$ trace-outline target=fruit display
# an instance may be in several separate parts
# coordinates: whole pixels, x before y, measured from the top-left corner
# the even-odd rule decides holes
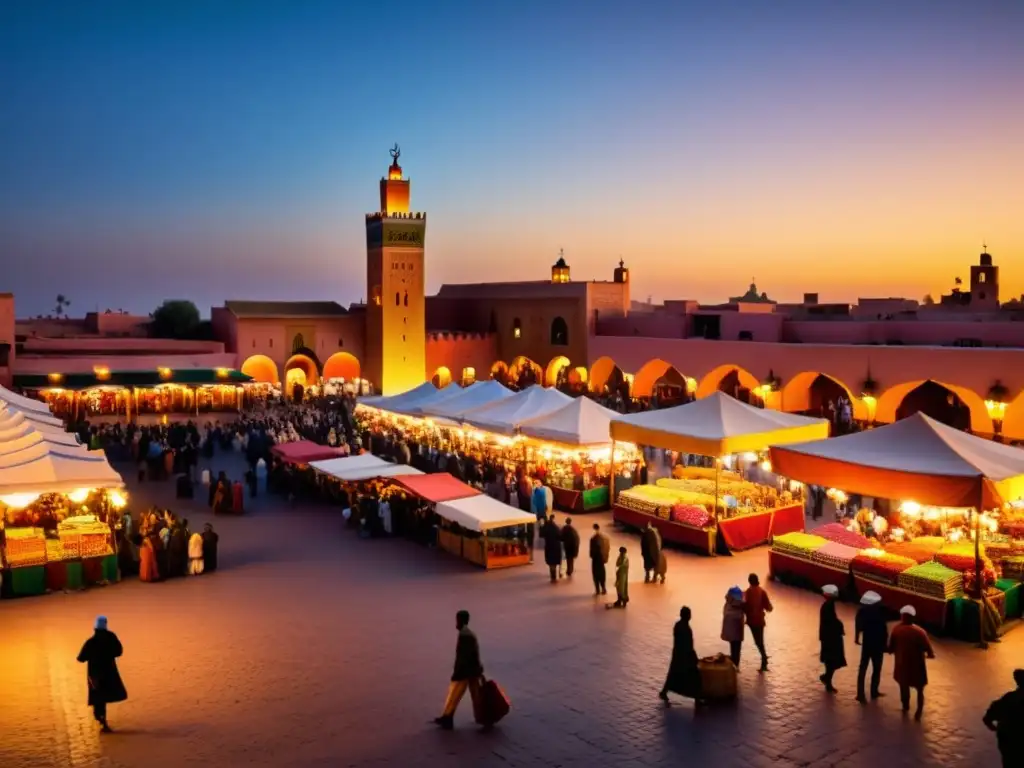
[[[792,496],[788,491],[781,493],[774,487],[760,485],[738,479],[724,479],[720,477],[717,486],[717,492],[720,508],[737,507],[752,507],[758,509],[770,509],[792,501]],[[713,476],[711,479],[701,478],[686,479],[670,478],[661,478],[656,481],[658,487],[674,490],[684,494],[685,501],[704,504],[709,511],[713,508],[716,491],[716,484]],[[732,505],[725,502],[727,496],[733,500]]]
[[[9,567],[14,568],[44,565],[46,561],[47,549],[43,529],[33,527],[22,527],[20,528],[8,528],[4,533],[6,542],[5,551],[5,561]]]
[[[912,559],[888,553],[882,550],[870,549],[859,552],[851,562],[851,568],[854,574],[885,584],[897,585],[899,574],[917,564]]]
[[[939,599],[948,600],[962,594],[964,585],[961,574],[935,561],[931,561],[915,565],[900,573],[897,580],[898,586],[909,591]]]
[[[925,537],[910,541],[900,542],[891,542],[885,545],[884,549],[889,553],[909,558],[919,564],[928,562],[934,559],[940,545],[934,545],[926,543],[926,539],[933,540],[934,537]]]
[[[955,571],[962,572],[975,570],[975,548],[973,542],[967,541],[961,541],[954,543],[947,543],[936,553],[934,559],[938,562]],[[979,549],[983,569],[994,571],[994,567],[986,552],[983,544]]]
[[[872,546],[871,541],[862,535],[847,529],[840,523],[831,523],[815,528],[814,533],[830,541],[856,549],[866,549]]]
[[[816,535],[799,532],[793,532],[774,537],[772,549],[784,554],[804,559],[810,560],[813,552],[828,543],[826,539]]]
[[[676,504],[671,507],[670,515],[670,519],[674,522],[702,529],[712,524],[713,521],[711,517],[703,506],[688,504]]]
[[[829,567],[841,570],[849,570],[852,561],[857,555],[860,549],[835,541],[827,541],[824,545],[811,552],[810,558],[813,562],[817,562]]]

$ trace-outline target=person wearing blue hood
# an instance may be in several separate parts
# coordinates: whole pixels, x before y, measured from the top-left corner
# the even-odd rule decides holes
[[[738,668],[741,656],[741,651],[745,630],[745,618],[743,598],[743,592],[739,586],[733,586],[727,592],[723,609],[723,618],[721,639],[729,643],[730,651],[730,657],[734,665]]]
[[[106,708],[108,704],[127,700],[127,694],[117,668],[116,658],[121,656],[123,652],[122,645],[116,635],[107,629],[107,617],[98,616],[94,626],[94,635],[85,642],[77,658],[78,663],[87,663],[88,705],[93,708],[94,716],[104,733],[112,732],[107,721]]]

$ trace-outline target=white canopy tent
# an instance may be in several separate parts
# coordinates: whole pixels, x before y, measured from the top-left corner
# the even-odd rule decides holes
[[[519,426],[520,433],[536,439],[576,446],[590,446],[607,445],[610,441],[610,421],[621,415],[605,407],[586,397],[577,397],[568,404],[551,412],[522,422]]]
[[[517,525],[535,524],[537,520],[535,515],[523,512],[488,496],[482,494],[436,504],[436,511],[439,516],[472,531],[483,532],[492,529]]]
[[[426,416],[460,420],[463,414],[475,408],[507,398],[511,397],[516,394],[494,379],[482,382],[477,386],[460,390],[459,394],[424,408],[421,415]]]
[[[423,473],[408,465],[393,464],[370,454],[362,454],[356,456],[342,457],[313,462],[309,465],[318,471],[345,482],[354,482],[378,478],[391,477]]]
[[[394,412],[401,412],[405,408],[410,407],[423,398],[430,396],[438,391],[432,382],[428,381],[412,389],[402,393],[390,396],[380,396],[363,398],[359,400],[360,404],[371,407]]]
[[[572,403],[573,398],[555,389],[551,389],[538,385],[533,385],[515,394],[462,413],[459,419],[482,430],[498,433],[513,434],[522,422],[549,414]]]
[[[442,389],[436,389],[433,393],[429,393],[413,402],[407,407],[403,408],[402,412],[408,415],[421,416],[431,408],[461,397],[484,385],[485,382],[475,382],[463,388],[456,384],[451,384]]]
[[[829,434],[829,421],[751,406],[721,392],[716,392],[708,397],[675,407],[626,415],[618,415],[610,421],[610,435],[613,440],[714,457],[719,457],[743,452],[764,450],[773,445],[782,445],[827,438]]]
[[[91,451],[78,443],[73,435],[55,429],[51,426],[34,424],[23,412],[13,411],[7,406],[0,408],[0,495],[13,494],[36,494],[91,489],[121,488],[124,484],[120,475],[113,469],[102,451]]]
[[[46,403],[15,393],[0,385],[0,403],[5,403],[16,410],[32,412],[53,418],[50,408]]]

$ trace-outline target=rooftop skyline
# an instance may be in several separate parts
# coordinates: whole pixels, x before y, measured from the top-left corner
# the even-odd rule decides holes
[[[985,242],[1001,269],[1003,299],[1024,293],[1024,141],[1024,51],[1019,44],[1024,6],[1014,2],[868,2],[841,8],[794,0],[767,9],[753,2],[719,9],[691,3],[652,3],[644,14],[607,2],[550,6],[529,0],[508,10],[460,3],[371,5],[309,2],[296,7],[253,1],[242,6],[187,3],[22,4],[0,8],[0,79],[6,86],[0,129],[0,244],[9,270],[0,289],[16,293],[19,315],[46,313],[58,291],[72,298],[71,314],[116,307],[147,313],[166,297],[190,297],[204,312],[230,298],[357,301],[365,295],[363,213],[377,209],[377,181],[388,169],[388,147],[397,140],[416,209],[428,212],[428,291],[443,283],[544,279],[562,247],[576,279],[609,279],[621,255],[631,269],[634,299],[690,298],[713,304],[742,293],[752,276],[773,299],[789,302],[816,291],[823,301],[854,301],[859,296],[939,296],[964,277]]]

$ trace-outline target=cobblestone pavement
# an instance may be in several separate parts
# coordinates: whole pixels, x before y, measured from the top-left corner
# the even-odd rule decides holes
[[[979,721],[988,702],[1011,685],[1011,670],[1024,656],[1024,630],[986,652],[952,641],[938,641],[924,721],[902,717],[889,665],[885,674],[887,698],[863,708],[854,701],[854,673],[848,668],[837,675],[838,696],[827,696],[817,682],[817,596],[803,591],[768,584],[777,607],[766,632],[773,670],[761,676],[745,663],[737,704],[695,713],[689,701],[665,709],[656,697],[670,652],[672,625],[682,604],[692,606],[698,653],[720,652],[720,607],[725,588],[767,568],[764,549],[716,560],[670,551],[667,586],[643,585],[636,537],[614,534],[632,553],[631,607],[609,612],[592,596],[586,565],[574,580],[548,584],[542,564],[490,574],[405,541],[365,541],[342,529],[338,510],[314,507],[292,508],[260,498],[247,517],[215,520],[221,536],[221,571],[211,576],[150,585],[132,581],[104,589],[3,602],[0,607],[0,766],[19,766],[425,766],[458,764],[481,766],[648,766],[693,764],[708,766],[997,766],[994,740]],[[456,732],[440,732],[427,722],[441,709],[454,649],[453,615],[461,607],[472,612],[487,672],[502,683],[513,702],[513,712],[497,729],[485,735],[471,725],[468,700],[457,716]],[[98,614],[105,613],[127,649],[120,665],[131,699],[110,709],[114,735],[100,737],[87,709],[84,672],[74,658]],[[159,496],[198,525],[209,519],[198,504],[185,511],[163,486],[145,486],[133,499]],[[840,612],[852,636],[853,608],[845,605]],[[848,636],[847,655],[853,661],[857,650]],[[593,518],[581,515],[576,522],[586,529]]]

